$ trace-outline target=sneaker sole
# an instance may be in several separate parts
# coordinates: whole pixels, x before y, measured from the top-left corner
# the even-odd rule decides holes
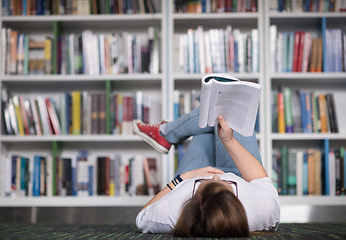
[[[150,137],[142,132],[141,132],[137,125],[140,121],[133,120],[133,129],[134,133],[142,138],[144,138],[142,139],[154,148],[154,149],[163,154],[167,154],[168,152],[168,150],[161,145],[155,141]]]

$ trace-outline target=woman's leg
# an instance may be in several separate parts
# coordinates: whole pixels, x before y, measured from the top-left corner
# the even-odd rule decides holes
[[[172,144],[178,144],[189,138],[189,137],[207,133],[213,133],[213,127],[199,128],[198,124],[199,118],[199,108],[197,108],[190,112],[191,113],[186,114],[171,122],[166,123],[162,122],[158,124],[146,124],[139,120],[133,120],[133,130],[135,134],[142,138],[148,143],[155,149],[161,153],[166,154],[170,149]]]
[[[207,133],[212,133],[213,131],[213,127],[200,128],[198,125],[199,117],[199,108],[196,108],[189,113],[183,115],[171,122],[167,122],[165,129],[163,133],[164,136],[167,141],[173,144],[181,143],[181,142],[185,140],[191,136],[194,136]]]
[[[220,169],[226,172],[231,172],[239,176],[241,176],[239,171],[235,164],[222,143],[217,134],[217,129],[215,126],[214,130],[215,134],[215,166]],[[259,150],[258,144],[255,133],[251,136],[249,137],[245,137],[242,135],[234,131],[234,136],[241,145],[245,148],[262,164],[262,162]]]
[[[189,143],[184,155],[179,164],[176,174],[181,174],[188,171],[208,166],[215,166],[215,156],[214,133],[207,134],[202,134],[194,136],[192,140]]]

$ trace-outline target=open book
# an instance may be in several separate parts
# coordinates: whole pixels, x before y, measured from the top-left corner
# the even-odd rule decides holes
[[[203,128],[208,125],[213,126],[218,123],[217,118],[220,114],[223,116],[228,124],[231,128],[244,136],[250,136],[253,134],[258,108],[260,96],[261,85],[250,82],[242,81],[228,74],[214,74],[206,74],[202,79],[200,101],[200,106],[199,127]]]

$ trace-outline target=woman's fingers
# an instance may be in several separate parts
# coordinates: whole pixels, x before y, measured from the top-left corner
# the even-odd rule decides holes
[[[221,170],[213,167],[208,167],[207,172],[209,173],[218,174],[222,174],[225,172]]]
[[[223,116],[219,115],[221,116],[218,116],[218,120],[219,124],[223,130],[229,129],[229,127]]]

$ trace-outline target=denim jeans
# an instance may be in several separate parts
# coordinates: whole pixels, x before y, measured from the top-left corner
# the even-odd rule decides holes
[[[189,143],[184,155],[179,164],[176,174],[181,174],[187,171],[209,166],[215,167],[224,171],[225,172],[231,172],[239,176],[241,176],[239,171],[235,164],[223,145],[217,134],[217,126],[211,127],[201,128],[198,126],[199,116],[199,107],[189,113],[184,115],[173,121],[167,123],[164,136],[167,141],[173,144],[177,144],[181,143],[189,137],[193,136],[192,140]],[[255,133],[249,137],[245,137],[234,131],[234,137],[244,147],[262,164],[261,158]]]

